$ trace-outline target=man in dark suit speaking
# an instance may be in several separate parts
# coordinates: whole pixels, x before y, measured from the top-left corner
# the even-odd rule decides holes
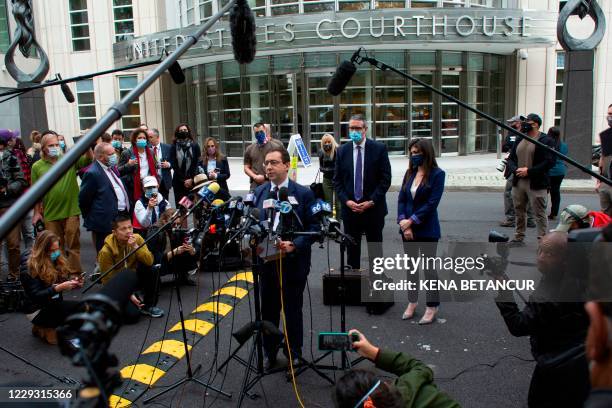
[[[94,150],[95,160],[84,175],[79,196],[79,204],[84,220],[84,227],[92,232],[97,254],[103,248],[105,237],[112,232],[111,223],[119,213],[129,215],[130,207],[128,194],[120,178],[116,167],[118,162],[117,154],[110,143],[99,143]]]
[[[310,208],[315,202],[314,195],[311,190],[288,179],[290,157],[285,147],[274,147],[265,154],[264,167],[268,181],[255,189],[255,202],[260,211],[261,220],[265,221],[270,215],[269,235],[260,247],[269,254],[269,247],[275,246],[282,254],[282,288],[287,335],[294,365],[300,357],[303,343],[303,320],[302,316],[303,294],[310,269],[311,259],[311,245],[316,239],[311,236],[298,236],[291,232],[316,231],[317,227],[310,213]],[[280,321],[281,299],[280,273],[279,262],[271,257],[263,265],[261,279],[262,319],[278,326]],[[264,348],[267,360],[266,367],[271,369],[275,363],[278,344],[270,336],[264,336]],[[271,203],[278,199],[293,204],[293,211],[287,214],[268,209]],[[277,238],[270,242],[270,236]]]
[[[361,236],[365,232],[369,250],[368,254],[370,261],[370,274],[372,269],[372,259],[382,256],[382,234],[387,208],[385,195],[391,185],[391,168],[387,150],[384,144],[366,138],[367,124],[363,116],[354,114],[349,120],[349,135],[351,142],[343,144],[338,150],[335,168],[334,188],[342,204],[342,215],[345,232],[355,240],[357,245],[347,245],[347,263],[355,269],[360,268],[361,248]]]

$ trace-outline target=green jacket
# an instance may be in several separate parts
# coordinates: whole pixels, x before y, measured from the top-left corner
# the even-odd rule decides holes
[[[445,394],[438,390],[437,386],[433,382],[433,373],[431,369],[422,362],[407,354],[380,349],[375,362],[377,368],[392,373],[398,377],[395,381],[394,385],[398,388],[408,408],[460,408],[460,405]]]

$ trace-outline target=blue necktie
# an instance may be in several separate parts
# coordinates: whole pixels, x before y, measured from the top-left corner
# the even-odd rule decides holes
[[[355,200],[359,202],[362,198],[363,194],[362,165],[362,161],[361,146],[356,146],[357,150],[357,154],[355,174],[355,187],[354,192]]]

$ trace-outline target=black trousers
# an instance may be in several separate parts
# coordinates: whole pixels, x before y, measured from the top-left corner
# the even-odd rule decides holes
[[[303,318],[302,313],[303,297],[307,276],[297,276],[299,259],[283,259],[282,272],[282,288],[286,325],[286,332],[293,357],[300,355],[303,344]],[[262,320],[271,322],[278,328],[281,321],[280,275],[277,267],[278,261],[272,261],[262,265],[261,284],[261,300]],[[264,336],[263,341],[264,350],[268,357],[274,358],[278,346],[272,337]]]
[[[564,177],[563,175],[559,176],[550,176],[550,188],[551,204],[551,208],[550,215],[557,216],[559,212],[560,203],[561,199],[560,191],[560,187]]]
[[[152,269],[151,267],[139,266],[136,272],[138,275],[138,292],[141,292],[140,296],[145,308],[155,306],[158,302],[160,282],[159,269]],[[129,299],[126,304],[123,316],[125,324],[132,324],[138,322],[140,315],[140,310]]]
[[[109,234],[113,231],[92,231],[94,238],[94,242],[96,250],[96,255],[100,252],[104,245],[104,241]]]
[[[407,241],[402,237],[403,240],[404,252],[411,257],[416,258],[423,254],[424,258],[436,256],[438,238],[420,238],[415,241]],[[408,296],[409,302],[414,303],[418,302],[419,291],[420,271],[415,271],[413,274],[411,270],[407,276],[408,281],[413,282],[417,288],[416,290],[408,291]],[[428,290],[426,293],[426,307],[438,307],[440,303],[439,300],[439,290]],[[437,271],[433,268],[422,268],[425,280],[437,280],[438,276]]]
[[[369,271],[371,275],[373,259],[379,257],[383,256],[382,242],[383,240],[384,217],[381,219],[372,215],[371,211],[367,211],[363,213],[359,214],[354,213],[349,210],[349,214],[345,216],[343,221],[345,233],[351,236],[355,241],[357,245],[347,245],[347,264],[356,269],[360,269],[361,249],[361,237],[365,233],[368,245]]]
[[[46,328],[55,328],[62,325],[65,319],[76,311],[79,301],[61,300],[63,301],[54,301],[42,308],[36,317],[32,321],[33,324]]]
[[[528,394],[528,404],[529,408],[555,408],[559,407],[574,408],[581,408],[586,400],[590,391],[589,369],[586,357],[578,360],[559,368],[543,370],[540,366],[537,365],[533,373]]]

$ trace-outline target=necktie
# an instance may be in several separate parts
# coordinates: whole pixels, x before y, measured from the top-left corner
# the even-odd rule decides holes
[[[157,219],[156,209],[154,207],[152,210],[151,223],[151,225],[154,225],[156,223]]]
[[[275,186],[273,190],[274,196],[275,194],[276,199],[278,199],[278,194],[279,190],[278,186]]]
[[[363,194],[362,165],[362,161],[361,146],[356,146],[357,151],[357,155],[355,173],[355,185],[354,192],[355,200],[359,202],[362,198]]]

